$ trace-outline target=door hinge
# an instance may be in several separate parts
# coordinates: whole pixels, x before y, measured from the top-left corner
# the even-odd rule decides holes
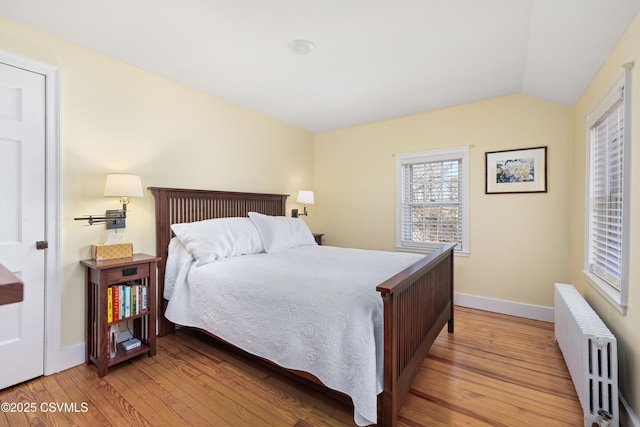
[[[48,242],[46,241],[37,241],[36,244],[36,249],[39,250],[47,249],[48,247]]]

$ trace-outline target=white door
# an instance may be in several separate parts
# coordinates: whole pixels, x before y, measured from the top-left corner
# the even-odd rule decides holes
[[[0,389],[42,375],[44,363],[44,310],[45,250],[36,250],[36,242],[45,239],[45,77],[39,74],[6,65],[0,63],[0,207],[0,262],[24,281],[24,301],[0,306]]]

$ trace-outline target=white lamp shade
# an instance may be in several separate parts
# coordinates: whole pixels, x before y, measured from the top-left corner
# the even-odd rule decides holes
[[[143,193],[140,175],[126,174],[107,174],[104,193],[104,196],[111,197],[143,197]]]
[[[298,203],[309,204],[314,204],[314,192],[309,190],[301,190],[298,192],[297,201]]]

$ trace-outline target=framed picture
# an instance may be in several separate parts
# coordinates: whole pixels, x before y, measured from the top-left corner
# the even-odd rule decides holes
[[[547,146],[512,150],[485,152],[486,170],[486,181],[485,194],[516,193],[526,193],[547,192]]]

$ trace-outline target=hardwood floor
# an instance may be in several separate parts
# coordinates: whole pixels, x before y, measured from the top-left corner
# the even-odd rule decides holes
[[[209,338],[188,330],[158,339],[158,352],[154,358],[143,356],[114,367],[100,380],[94,366],[81,365],[54,375],[40,378],[0,391],[0,401],[4,404],[0,417],[0,425],[17,426],[37,425],[42,426],[181,426],[353,426],[352,409],[344,399],[335,399],[330,392],[308,383],[302,383],[259,363],[248,360]],[[398,426],[583,426],[581,409],[568,372],[554,338],[553,324],[457,307],[455,333],[449,334],[443,330],[423,364],[400,414]],[[5,412],[6,403],[23,412]],[[36,410],[24,413],[24,408]]]

